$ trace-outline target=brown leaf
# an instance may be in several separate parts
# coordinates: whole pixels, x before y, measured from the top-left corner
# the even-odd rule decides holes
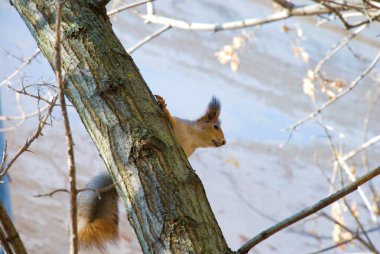
[[[334,99],[336,96],[334,92],[328,89],[327,88],[326,93],[328,96],[330,100]]]
[[[357,204],[354,200],[351,205],[351,209],[353,214],[356,218],[359,218],[359,212]]]
[[[288,26],[285,25],[281,26],[281,32],[287,33],[292,30],[291,29],[289,26]]]
[[[303,92],[307,95],[314,101],[315,99],[315,89],[314,84],[311,79],[307,78],[303,79]]]
[[[339,223],[340,224],[335,224],[332,233],[332,238],[335,243],[338,244],[344,241],[351,239],[352,237],[351,233],[347,232],[342,226],[339,225],[344,225],[345,227],[345,223],[342,211],[340,206],[338,202],[335,202],[332,206],[331,212],[333,219]],[[340,251],[345,249],[345,245],[340,245],[339,247]]]
[[[339,79],[337,79],[337,80],[330,83],[330,87],[339,91],[341,91],[346,85],[346,84],[343,80]]]

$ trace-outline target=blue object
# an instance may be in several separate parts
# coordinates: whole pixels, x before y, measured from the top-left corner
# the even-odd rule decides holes
[[[11,217],[11,207],[10,203],[9,186],[9,179],[8,175],[6,175],[0,179],[3,182],[0,182],[0,201],[3,206],[7,212],[10,217]],[[2,156],[4,148],[4,143],[3,132],[0,131],[0,158],[2,158]],[[0,96],[0,115],[2,114],[1,105],[1,93]],[[0,121],[0,130],[3,126],[2,121]],[[0,254],[3,254],[3,252],[0,248]]]

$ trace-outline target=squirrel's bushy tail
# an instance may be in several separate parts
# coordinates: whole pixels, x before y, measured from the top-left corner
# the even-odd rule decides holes
[[[111,176],[107,173],[101,173],[92,179],[86,186],[86,190],[82,191],[78,196],[77,205],[78,203],[78,240],[80,248],[92,248],[103,249],[106,243],[117,241],[119,235],[118,232],[118,209],[117,205],[118,197],[115,187],[112,187],[113,182]]]

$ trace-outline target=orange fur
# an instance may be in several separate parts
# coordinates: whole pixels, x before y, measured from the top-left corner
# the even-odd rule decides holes
[[[219,115],[220,115],[221,107],[220,103],[214,96],[210,102],[206,112],[204,115],[195,121],[186,120],[172,116],[166,106],[167,106],[165,100],[160,96],[156,95],[157,101],[165,114],[169,120],[172,126],[176,136],[184,151],[188,158],[197,148],[204,147],[218,147],[226,144],[223,132],[220,126]]]
[[[118,241],[119,236],[117,224],[111,223],[107,220],[98,218],[91,222],[87,223],[82,221],[87,219],[85,218],[79,218],[79,225],[83,223],[84,224],[81,228],[78,233],[78,241],[80,245],[80,248],[92,248],[103,249],[106,243]]]

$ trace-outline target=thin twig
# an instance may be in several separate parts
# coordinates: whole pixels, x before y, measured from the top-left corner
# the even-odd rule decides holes
[[[320,249],[321,250],[305,253],[308,254],[317,254],[321,253],[337,248],[350,242],[354,240],[355,240],[357,235],[356,234],[354,235],[349,239],[342,241],[334,245]]]
[[[23,58],[18,56],[14,54],[10,51],[4,48],[0,45],[0,49],[4,51],[5,54],[21,62],[25,60]]]
[[[109,17],[110,16],[111,16],[128,9],[133,8],[137,6],[142,5],[146,3],[149,4],[147,3],[151,2],[155,0],[141,0],[143,1],[139,1],[134,3],[126,4],[114,10],[112,10],[107,13]]]
[[[344,185],[343,180],[342,171],[344,170],[349,177],[349,178],[353,183],[355,180],[355,178],[344,161],[340,162],[340,155],[333,142],[332,138],[328,129],[326,125],[321,124],[325,132],[333,152],[334,158],[337,163],[334,164],[334,168],[339,168],[340,178],[342,186]],[[367,241],[366,243],[368,248],[374,253],[378,254],[376,249],[368,235],[365,230],[363,225],[359,219],[355,214],[353,210],[346,200],[346,197],[343,197],[343,202],[347,210],[348,210],[365,237]],[[360,186],[357,187],[358,191],[368,209],[371,214],[373,220],[376,221],[376,217],[373,212],[370,205],[368,200],[364,192]],[[320,116],[322,121],[323,119],[322,114]]]
[[[367,248],[370,249],[372,249],[373,246],[372,246],[365,241],[358,233],[356,233],[352,230],[335,219],[326,213],[325,212],[321,212],[321,215],[327,219],[331,221],[335,224],[342,228],[346,231],[350,233],[353,238],[356,239],[363,245]]]
[[[278,5],[285,9],[291,9],[295,7],[295,4],[290,1],[286,0],[271,0],[274,2]]]
[[[340,190],[325,198],[321,200],[315,204],[293,215],[271,227],[263,231],[256,236],[251,239],[238,250],[235,254],[243,254],[248,253],[249,250],[272,235],[289,226],[328,206],[333,203],[345,196],[355,191],[358,187],[367,182],[375,177],[380,174],[380,166],[375,169],[365,174],[354,182],[346,186]]]
[[[81,189],[77,189],[77,193],[79,194],[80,192],[89,191],[96,192],[99,197],[100,197],[100,195],[104,193],[115,189],[115,185],[117,184],[111,184],[107,186],[99,189],[87,188]],[[41,194],[34,195],[33,197],[39,198],[40,197],[51,197],[55,194],[61,192],[67,193],[70,194],[69,190],[62,188],[61,189],[57,189],[49,193]]]
[[[11,83],[10,81],[15,77],[27,66],[37,57],[40,52],[41,52],[39,48],[37,48],[31,57],[28,58],[24,60],[22,64],[12,73],[8,76],[0,83],[0,87],[6,84],[10,84]]]
[[[39,115],[47,110],[50,106],[49,104],[47,105],[41,109],[26,114],[26,113],[19,116],[12,116],[0,115],[0,121],[8,121],[23,120]],[[45,99],[44,101],[49,101]],[[0,131],[2,130],[1,128]]]
[[[133,46],[128,49],[127,51],[130,55],[131,54],[136,50],[145,44],[158,36],[171,28],[169,25],[165,25],[167,26],[164,26],[152,34],[146,37]]]
[[[380,51],[379,51],[376,56],[371,63],[356,79],[352,81],[350,86],[345,89],[345,90],[338,94],[333,98],[329,100],[324,104],[306,117],[294,124],[285,129],[291,132],[292,132],[296,130],[299,126],[312,119],[332,104],[354,89],[358,84],[376,65],[379,62],[380,58]]]
[[[147,15],[154,15],[155,13],[155,11],[153,1],[155,0],[149,0],[146,5],[147,11]]]
[[[317,64],[314,70],[314,73],[318,76],[323,65],[341,50],[353,39],[361,32],[366,28],[368,27],[368,24],[364,24],[366,25],[361,26],[355,30],[338,43],[338,44],[328,51],[324,58]]]
[[[60,192],[64,192],[70,194],[69,190],[65,189],[57,189],[49,193],[41,194],[34,195],[32,196],[37,198],[41,197],[51,197],[55,194]],[[79,193],[79,190],[78,191]]]
[[[58,94],[60,101],[64,123],[65,132],[66,140],[69,174],[70,192],[70,214],[71,218],[70,229],[70,254],[78,254],[77,222],[77,199],[76,178],[75,159],[74,157],[73,140],[68,116],[66,103],[63,91],[64,87],[62,75],[61,56],[61,38],[60,33],[62,14],[62,10],[66,0],[58,0],[57,16],[56,21],[56,33],[55,48],[55,66],[56,76],[58,84]]]
[[[33,84],[35,85],[30,85],[26,86],[22,85],[22,89],[16,89],[9,85],[8,88],[17,93],[33,98],[39,101],[43,101],[47,103],[50,103],[50,100],[47,98],[42,97],[38,92],[38,95],[33,94],[27,91],[27,89],[28,87],[37,86],[39,85],[49,87],[47,84]],[[56,91],[52,89],[55,94]]]
[[[42,130],[47,123],[47,121],[51,114],[58,96],[57,95],[53,97],[46,114],[44,118],[39,121],[39,124],[35,132],[26,142],[16,153],[14,157],[9,161],[6,166],[1,172],[0,176],[4,176],[13,164],[19,157],[22,154],[26,151],[28,151],[28,149],[33,142],[41,135],[42,131]]]
[[[7,156],[7,140],[5,140],[4,145],[2,158],[0,168],[0,170],[2,170],[6,162]],[[1,181],[0,183],[1,185]]]

